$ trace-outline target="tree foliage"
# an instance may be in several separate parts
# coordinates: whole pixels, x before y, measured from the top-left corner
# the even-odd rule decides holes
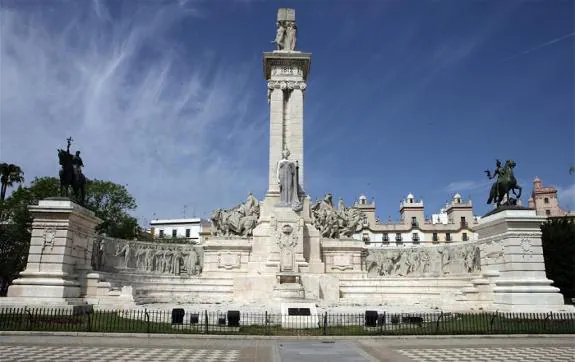
[[[567,217],[551,219],[542,225],[542,243],[547,277],[554,281],[554,285],[560,289],[564,297],[568,299],[575,298],[575,221]]]
[[[5,200],[6,193],[8,187],[12,187],[16,183],[20,183],[24,182],[23,172],[20,167],[14,164],[0,163],[0,185],[1,183],[0,192],[0,200]]]

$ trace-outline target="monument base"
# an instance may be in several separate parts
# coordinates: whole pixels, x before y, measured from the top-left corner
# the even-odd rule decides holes
[[[564,305],[563,298],[558,288],[551,286],[553,282],[546,277],[542,245],[540,225],[545,221],[545,217],[537,216],[534,210],[515,207],[505,207],[498,210],[481,219],[475,230],[478,234],[479,243],[482,257],[482,271],[490,275],[488,279],[490,283],[488,289],[492,291],[493,303],[490,309],[512,312],[526,312],[575,311],[573,306]]]
[[[86,295],[87,282],[86,275],[91,269],[92,243],[94,236],[94,228],[100,221],[92,212],[65,198],[40,200],[38,205],[28,206],[33,217],[32,232],[26,268],[8,289],[8,298],[0,298],[0,304],[4,305],[51,306],[58,306],[62,307],[87,304],[83,299]]]

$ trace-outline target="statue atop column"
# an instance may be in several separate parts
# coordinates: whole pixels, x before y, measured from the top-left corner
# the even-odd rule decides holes
[[[276,32],[276,36],[272,43],[276,44],[276,50],[294,51],[296,46],[296,40],[297,27],[295,21],[295,10],[287,8],[280,8],[278,10],[276,26],[277,28]]]

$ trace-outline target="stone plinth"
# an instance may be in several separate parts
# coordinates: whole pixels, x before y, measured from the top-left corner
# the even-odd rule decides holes
[[[269,274],[286,273],[299,273],[307,270],[308,264],[304,255],[304,245],[306,241],[304,237],[306,224],[303,218],[295,212],[289,207],[284,207],[276,206],[262,214],[262,218],[258,226],[254,229],[253,248],[253,252],[251,255],[249,268],[251,273]]]
[[[204,256],[203,275],[207,277],[214,275],[228,275],[232,276],[241,273],[247,273],[249,257],[252,247],[251,240],[242,238],[231,238],[227,239],[217,238],[208,238],[204,246]]]
[[[39,201],[39,205],[29,207],[33,217],[32,232],[28,259],[26,268],[8,289],[8,297],[0,300],[1,304],[22,305],[71,305],[84,303],[82,298],[86,296],[87,282],[87,274],[91,272],[92,245],[95,234],[94,229],[101,221],[90,211],[66,199],[48,199]]]
[[[562,296],[558,288],[551,286],[552,281],[546,278],[540,227],[546,218],[537,216],[534,210],[524,209],[509,209],[493,213],[481,219],[479,224],[475,227],[478,237],[481,250],[481,263],[484,276],[490,282],[493,295],[493,301],[492,308],[499,311],[520,312],[542,312],[567,310],[572,307],[564,305]]]
[[[363,245],[355,240],[341,240],[323,239],[321,243],[323,258],[325,262],[325,273],[356,274],[360,274],[363,272],[362,263],[362,257]]]

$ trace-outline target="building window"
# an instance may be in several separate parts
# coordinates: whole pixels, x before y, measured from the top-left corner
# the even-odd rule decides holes
[[[450,233],[446,233],[446,241],[449,242],[451,241],[451,235]]]
[[[370,240],[369,234],[367,233],[363,233],[362,238],[363,241],[365,241],[369,242]]]
[[[438,235],[435,231],[432,236],[432,240],[433,242],[437,242],[438,240]]]
[[[382,240],[384,241],[382,242],[389,242],[389,237],[388,233],[384,233],[383,236]]]
[[[173,229],[172,232],[172,236],[174,239],[177,235],[177,229]]]
[[[360,204],[364,205],[365,203],[366,205],[366,199],[362,198],[360,198]]]
[[[467,224],[466,217],[462,216],[460,220],[462,221],[460,221],[461,223],[461,227],[467,227]]]
[[[161,229],[159,231],[159,237],[162,238],[164,237],[164,231],[165,230]]]
[[[545,211],[546,215],[549,216],[551,215],[551,211],[548,209],[546,210]]]
[[[419,242],[420,238],[419,240],[419,236],[418,233],[412,233],[412,241],[417,242]]]
[[[401,242],[402,240],[402,238],[401,233],[396,233],[395,240]]]
[[[462,235],[462,240],[464,241],[468,241],[468,237],[467,233],[464,232]]]
[[[549,198],[545,197],[544,199],[544,203],[547,204],[549,203]]]
[[[186,238],[189,238],[190,236],[191,229],[190,231],[190,229],[186,229],[185,234]]]
[[[417,219],[416,217],[412,217],[411,220],[411,225],[413,226],[417,226]]]

